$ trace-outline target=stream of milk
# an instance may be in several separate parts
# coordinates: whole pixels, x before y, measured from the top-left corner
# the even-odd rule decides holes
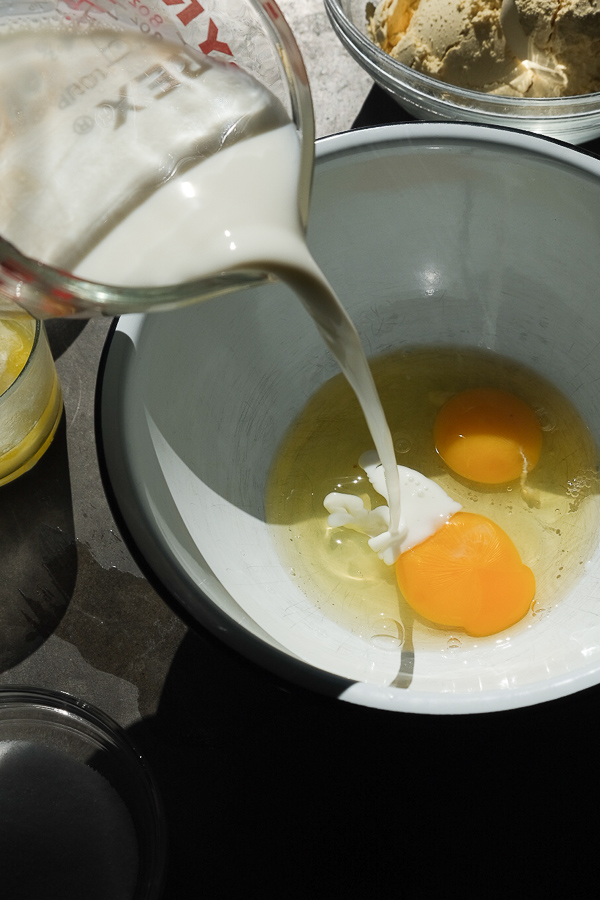
[[[145,40],[140,35],[97,28],[85,31],[57,27],[34,30],[25,29],[2,34],[0,132],[3,150],[0,160],[0,233],[28,255],[102,284],[143,287],[179,284],[238,269],[268,273],[284,280],[303,302],[359,399],[385,472],[391,514],[389,541],[395,547],[400,519],[400,487],[392,439],[356,329],[308,251],[297,204],[302,162],[300,140],[281,103],[263,86],[235,66],[220,64],[178,45]]]
[[[400,526],[400,487],[393,442],[362,345],[352,321],[309,252],[298,213],[297,188],[300,157],[299,139],[293,125],[289,124],[246,139],[200,163],[160,188],[116,226],[78,266],[75,274],[91,280],[130,286],[168,285],[229,270],[253,268],[276,275],[292,289],[308,311],[356,395],[365,416],[378,455],[384,469],[390,508],[390,530],[380,541],[397,557],[403,533]]]

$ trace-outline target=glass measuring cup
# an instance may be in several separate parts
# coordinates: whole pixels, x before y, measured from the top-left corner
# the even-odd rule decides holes
[[[72,274],[80,259],[133,207],[183,169],[239,140],[288,120],[294,124],[301,142],[297,196],[300,219],[306,225],[312,174],[314,123],[307,76],[297,45],[276,3],[267,0],[127,0],[0,0],[0,299],[0,319],[24,310],[37,317],[113,315],[177,307],[270,278],[268,273],[252,269],[210,272],[206,277],[158,287],[128,287],[85,280]],[[249,97],[254,115],[247,114]],[[244,79],[242,92],[234,85]]]

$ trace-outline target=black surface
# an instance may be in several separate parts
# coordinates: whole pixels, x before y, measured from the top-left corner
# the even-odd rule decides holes
[[[360,128],[402,122],[414,122],[418,120],[405,110],[393,99],[391,95],[378,85],[374,85],[371,89],[367,98],[353,124],[353,128]],[[600,139],[595,139],[578,146],[581,150],[600,156]]]

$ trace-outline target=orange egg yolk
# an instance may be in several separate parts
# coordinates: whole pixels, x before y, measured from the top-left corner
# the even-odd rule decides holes
[[[405,599],[418,614],[439,625],[447,627],[461,627],[474,636],[485,636],[504,630],[518,621],[527,613],[535,595],[535,578],[531,569],[522,562],[517,549],[503,530],[490,520],[477,514],[459,512],[424,542],[401,554],[396,563],[397,581]]]
[[[488,484],[498,484],[512,481],[531,471],[538,462],[542,444],[541,427],[532,409],[518,397],[500,389],[476,388],[454,395],[439,411],[434,426],[434,441],[437,452],[452,471],[468,480]]]

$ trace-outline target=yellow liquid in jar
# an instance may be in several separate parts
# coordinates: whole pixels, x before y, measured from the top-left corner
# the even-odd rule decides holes
[[[0,320],[0,395],[5,392],[16,379],[24,367],[29,357],[33,344],[35,332],[28,319],[26,324],[22,323],[17,320]]]
[[[581,573],[597,543],[600,526],[599,460],[597,447],[584,421],[564,395],[540,376],[514,362],[486,352],[452,348],[428,348],[399,353],[371,361],[372,370],[394,441],[398,463],[413,468],[440,484],[466,510],[488,517],[505,530],[536,577],[536,593],[532,613],[548,610],[558,603]],[[329,529],[323,499],[331,491],[358,494],[376,507],[385,501],[373,490],[357,461],[363,452],[372,448],[372,441],[355,397],[342,376],[336,376],[317,392],[290,429],[273,464],[266,494],[266,516],[280,559],[302,591],[325,615],[353,633],[371,640],[383,622],[412,621],[416,616],[403,600],[397,586],[394,567],[385,566],[367,544],[367,538],[347,529]],[[497,387],[521,397],[536,412],[543,432],[543,446],[539,462],[525,481],[495,486],[475,484],[450,473],[434,449],[433,424],[438,411],[451,395],[471,387]],[[445,631],[422,619],[422,627]]]
[[[34,350],[36,323],[31,317],[22,319],[0,320],[0,486],[13,480],[33,467],[45,452],[52,441],[62,414],[62,391],[44,331],[40,331],[38,342]],[[23,372],[28,362],[30,366]]]

